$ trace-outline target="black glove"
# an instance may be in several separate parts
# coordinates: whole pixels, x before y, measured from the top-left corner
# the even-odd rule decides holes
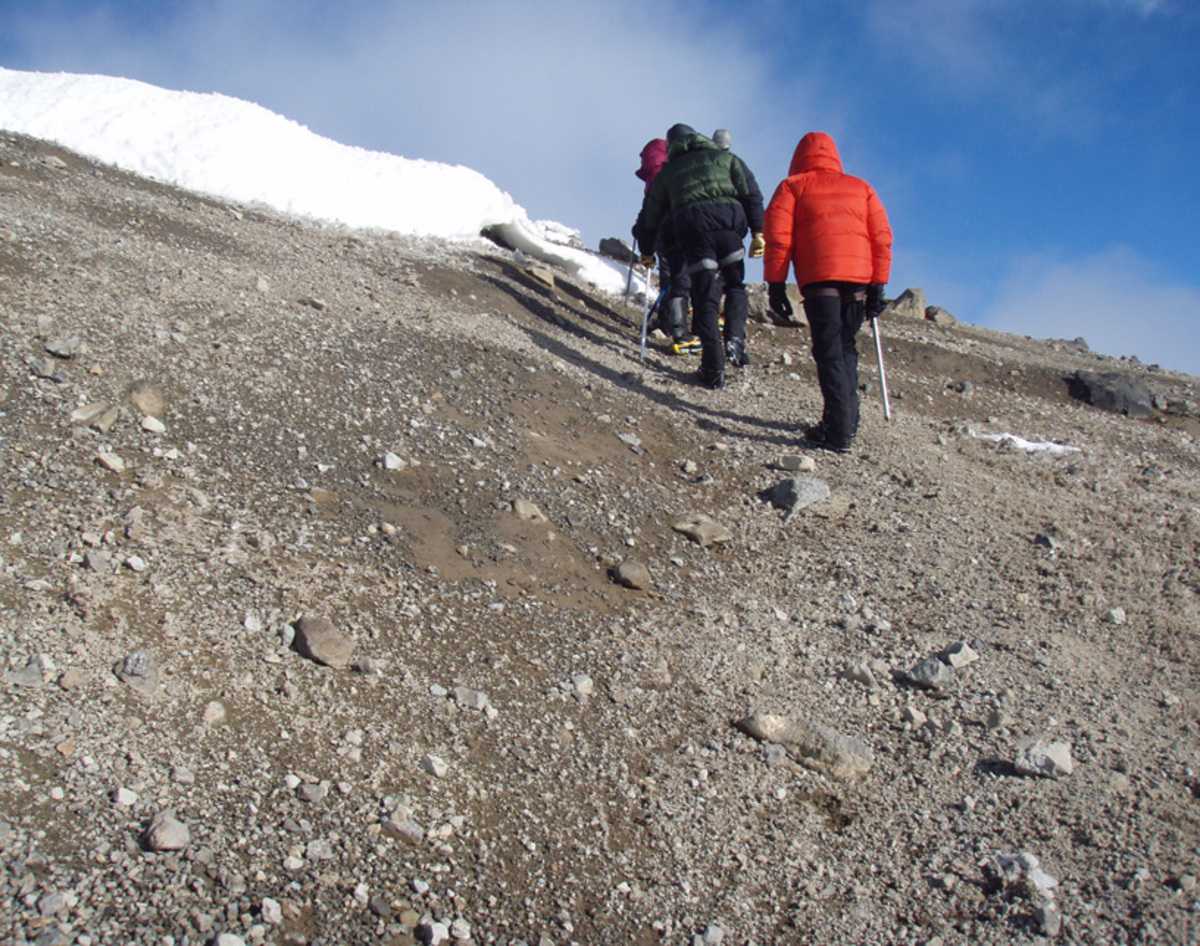
[[[866,315],[868,319],[875,319],[883,312],[885,305],[883,296],[884,288],[884,284],[869,284],[866,290]]]
[[[769,305],[772,311],[786,318],[790,318],[793,314],[793,308],[787,293],[786,283],[768,283],[768,295]]]

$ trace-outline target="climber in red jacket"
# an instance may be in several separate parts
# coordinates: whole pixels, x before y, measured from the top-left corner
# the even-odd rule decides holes
[[[857,432],[859,417],[856,335],[865,317],[876,317],[883,308],[883,291],[890,274],[892,233],[884,206],[869,183],[845,173],[833,138],[822,132],[809,132],[797,144],[787,177],[778,185],[766,211],[764,272],[771,308],[785,317],[793,313],[786,291],[787,270],[792,267],[803,297],[824,404],[822,421],[807,431],[810,441],[837,452],[847,452]]]

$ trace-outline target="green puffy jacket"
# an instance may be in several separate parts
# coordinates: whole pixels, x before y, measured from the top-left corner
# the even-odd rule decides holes
[[[694,133],[670,144],[667,161],[645,196],[635,233],[639,247],[654,246],[658,231],[668,217],[700,204],[741,203],[751,232],[761,232],[763,225],[763,198],[754,176],[742,160],[731,152],[721,149],[703,134]]]

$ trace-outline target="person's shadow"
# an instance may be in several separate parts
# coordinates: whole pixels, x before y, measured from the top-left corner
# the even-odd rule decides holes
[[[487,282],[510,297],[524,310],[536,318],[577,338],[628,357],[638,350],[639,323],[564,280],[555,286],[574,301],[570,304],[547,286],[507,262],[485,257],[480,260],[498,269],[497,275],[481,274]],[[669,409],[691,416],[698,428],[732,438],[740,438],[787,447],[802,447],[803,439],[792,424],[710,407],[646,383],[634,368],[621,372],[592,358],[543,331],[516,323],[536,345],[565,362],[580,367],[622,389],[645,397]],[[657,375],[665,381],[684,384],[695,383],[693,371],[677,369],[653,358],[635,365]],[[781,433],[752,433],[728,425],[737,424]],[[561,314],[556,307],[565,308],[574,318]]]

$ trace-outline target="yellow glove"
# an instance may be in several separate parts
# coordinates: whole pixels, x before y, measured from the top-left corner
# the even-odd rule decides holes
[[[754,233],[750,244],[749,255],[752,258],[760,258],[764,256],[766,246],[764,237],[762,233]]]
[[[656,258],[652,255],[642,255],[640,258],[640,264],[647,269],[652,269],[656,264]]]

